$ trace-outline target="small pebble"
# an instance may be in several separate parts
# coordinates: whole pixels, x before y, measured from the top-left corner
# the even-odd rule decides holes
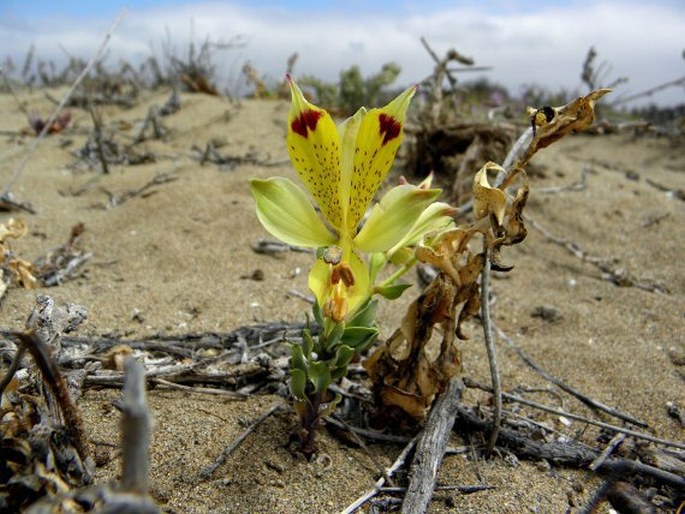
[[[549,322],[556,322],[562,320],[563,316],[559,310],[552,306],[546,305],[536,306],[531,315],[531,317],[537,317]]]

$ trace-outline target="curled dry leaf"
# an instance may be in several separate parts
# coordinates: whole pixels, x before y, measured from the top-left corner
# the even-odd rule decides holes
[[[37,280],[34,275],[35,269],[32,263],[20,258],[16,257],[9,260],[7,264],[7,267],[16,282],[26,289],[34,289],[37,285]]]
[[[514,267],[510,265],[504,265],[501,261],[500,250],[502,246],[511,246],[519,243],[523,241],[527,235],[527,230],[524,224],[523,213],[528,197],[529,191],[526,179],[523,184],[518,190],[515,197],[508,203],[504,223],[497,232],[498,237],[492,241],[491,254],[492,268],[498,271],[509,271]],[[525,180],[525,173],[521,172],[523,175]]]
[[[473,191],[473,205],[474,217],[478,220],[482,219],[490,215],[494,216],[501,226],[503,220],[507,204],[507,198],[505,193],[501,190],[491,186],[488,180],[488,171],[493,170],[504,173],[503,168],[495,163],[489,161],[477,172],[474,178]]]
[[[5,249],[5,241],[8,239],[19,239],[25,236],[27,232],[27,227],[24,221],[20,219],[11,218],[5,223],[0,225],[0,249],[4,258]]]
[[[586,129],[591,125],[595,118],[594,106],[596,101],[611,91],[611,89],[603,88],[592,91],[587,95],[576,99],[560,107],[552,107],[546,106],[540,109],[528,108],[528,113],[531,119],[534,134],[531,143],[516,167],[524,167],[539,149],[544,148],[571,133],[578,132]]]
[[[399,329],[367,359],[364,365],[374,384],[374,389],[384,408],[399,408],[419,421],[425,417],[437,395],[442,392],[449,382],[461,369],[461,360],[456,338],[467,339],[462,329],[463,323],[478,312],[480,306],[478,278],[483,268],[485,259],[483,254],[474,254],[469,251],[468,244],[474,234],[480,232],[473,228],[455,228],[443,231],[431,238],[427,238],[417,249],[417,258],[436,267],[439,273],[419,298],[410,305]]]
[[[24,221],[20,219],[11,218],[5,223],[0,225],[0,265],[4,268],[0,273],[0,277],[4,276],[4,271],[8,271],[11,277],[18,283],[29,290],[33,288],[37,285],[37,280],[34,275],[34,268],[32,263],[20,258],[12,256],[12,253],[6,243],[7,239],[19,239],[25,236],[27,232],[27,227]],[[7,287],[0,287],[0,298]]]

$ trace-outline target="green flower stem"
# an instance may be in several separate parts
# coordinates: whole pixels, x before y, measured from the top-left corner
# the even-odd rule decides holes
[[[376,287],[386,287],[391,285],[395,282],[410,270],[414,265],[417,261],[416,256],[413,256],[397,270]]]
[[[300,439],[300,451],[309,461],[316,452],[316,431],[320,420],[319,411],[319,407],[321,403],[322,396],[321,392],[308,395],[306,407],[301,418]]]

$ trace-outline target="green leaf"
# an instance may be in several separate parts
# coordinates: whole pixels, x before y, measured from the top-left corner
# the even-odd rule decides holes
[[[369,327],[374,326],[378,301],[375,299],[370,299],[364,306],[360,308],[352,319],[346,324],[347,330],[351,327]]]
[[[348,366],[343,366],[345,367],[339,367],[334,369],[331,373],[331,377],[332,381],[336,381],[346,376],[348,371]]]
[[[406,258],[404,255],[396,255],[408,246],[415,245],[428,233],[445,229],[454,226],[454,221],[453,217],[457,211],[454,207],[442,202],[433,202],[423,211],[409,232],[387,252],[394,264],[396,264]]]
[[[299,369],[291,369],[290,392],[294,398],[301,400],[306,398],[305,388],[306,390],[306,374],[303,370]]]
[[[400,297],[405,290],[411,287],[411,284],[404,283],[400,283],[387,286],[379,286],[374,289],[375,292],[379,294],[385,298],[390,300],[394,300]]]
[[[306,372],[308,368],[307,361],[304,356],[303,351],[302,345],[298,344],[290,344],[291,362],[291,367],[293,370],[297,369]]]
[[[312,309],[313,315],[315,320],[318,324],[319,326],[323,327],[324,323],[323,318],[323,314],[320,305],[316,302],[315,302]]]
[[[335,367],[347,367],[353,356],[355,352],[353,348],[349,346],[343,344],[338,347],[335,358]]]
[[[308,360],[310,360],[311,356],[314,346],[314,341],[312,337],[309,329],[304,329],[302,332],[302,349],[304,357]]]
[[[313,206],[307,194],[290,180],[282,177],[274,177],[266,180],[254,179],[250,181],[251,191],[256,203],[257,216],[266,230],[282,241],[288,244],[307,247],[314,247],[327,246],[336,242],[337,238],[330,232]]]
[[[377,276],[379,272],[383,266],[387,261],[386,257],[383,253],[377,252],[379,253],[371,253],[369,260],[369,271],[370,283],[375,283]]]
[[[320,409],[319,416],[324,417],[330,415],[341,401],[343,396],[339,393],[336,393],[333,399]]]
[[[343,335],[346,326],[342,323],[336,323],[334,327],[328,335],[325,344],[325,351],[332,352],[334,348],[338,345]]]
[[[355,353],[354,349],[346,345],[340,345],[334,358],[333,368],[331,374],[331,379],[335,381],[347,375],[348,365]]]
[[[331,376],[329,367],[326,362],[311,362],[309,368],[309,381],[313,384],[315,393],[322,393],[326,391],[331,382]]]
[[[375,342],[379,334],[379,330],[375,327],[348,327],[343,336],[341,343],[344,345],[348,346],[358,353],[362,353]]]

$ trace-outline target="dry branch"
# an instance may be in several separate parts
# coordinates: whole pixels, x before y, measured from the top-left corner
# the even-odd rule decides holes
[[[433,494],[437,472],[443,457],[448,438],[455,420],[455,415],[460,402],[463,389],[463,384],[460,378],[453,378],[446,389],[440,396],[433,406],[424,429],[417,440],[416,449],[410,471],[409,482],[402,506],[402,514],[425,512]]]
[[[501,424],[502,396],[502,390],[492,328],[493,326],[490,314],[490,300],[489,296],[490,290],[491,260],[491,255],[486,245],[485,252],[486,257],[484,266],[481,275],[481,318],[491,377],[494,404],[493,415],[493,428],[488,440],[486,447],[486,453],[490,453],[494,448],[496,444]]]
[[[685,449],[685,443],[655,437],[645,433],[636,431],[596,420],[551,407],[507,393],[502,393],[502,398],[512,401],[547,412],[582,422],[602,428],[618,433],[623,433],[638,439],[642,439],[654,443],[681,449]],[[475,387],[487,391],[493,391],[490,387],[478,383],[465,377],[464,382],[468,387]]]
[[[517,343],[496,325],[492,324],[499,335],[517,354],[523,361],[537,373],[545,379],[554,384],[583,403],[591,408],[599,410],[618,418],[644,428],[648,427],[647,423],[627,414],[621,412],[596,400],[591,398],[547,372],[534,361]]]

